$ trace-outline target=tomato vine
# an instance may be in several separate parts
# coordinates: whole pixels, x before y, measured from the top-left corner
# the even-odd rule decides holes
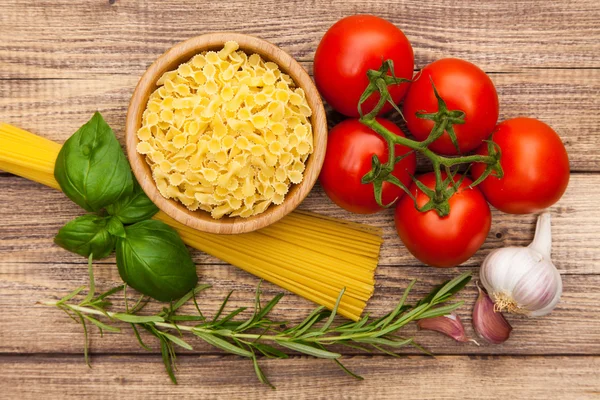
[[[434,113],[417,113],[417,118],[432,120],[434,125],[427,139],[420,142],[406,137],[395,135],[377,121],[376,117],[386,103],[393,103],[388,90],[388,86],[405,82],[406,80],[394,77],[393,60],[384,60],[379,70],[368,70],[369,84],[359,102],[358,109],[360,116],[359,121],[373,130],[384,138],[388,147],[388,161],[383,164],[375,154],[372,159],[372,169],[362,179],[362,184],[373,183],[375,197],[379,205],[389,208],[393,203],[385,205],[381,201],[381,194],[383,182],[389,182],[400,187],[414,200],[414,196],[410,192],[407,187],[391,174],[395,165],[405,156],[395,157],[394,145],[400,144],[420,153],[430,160],[436,177],[435,189],[421,188],[418,180],[413,177],[413,181],[429,196],[430,201],[422,207],[415,206],[418,210],[423,212],[434,210],[442,217],[448,215],[450,210],[448,200],[456,191],[459,185],[453,184],[448,187],[448,183],[453,181],[456,171],[453,167],[463,164],[479,163],[486,164],[486,168],[479,178],[469,186],[474,187],[491,175],[501,178],[503,173],[500,163],[501,153],[500,148],[492,141],[488,139],[488,155],[471,155],[452,157],[440,156],[427,147],[447,131],[454,145],[458,150],[458,143],[454,130],[454,125],[464,124],[464,112],[460,110],[450,110],[436,89],[433,80],[431,83],[438,102],[438,111]],[[377,104],[368,114],[363,114],[361,104],[377,90],[380,96]],[[442,167],[445,171],[448,177],[442,178]],[[393,104],[394,108],[401,114],[397,105]]]

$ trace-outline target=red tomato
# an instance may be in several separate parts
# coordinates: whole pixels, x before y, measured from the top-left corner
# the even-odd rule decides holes
[[[497,122],[499,114],[499,106],[497,93],[493,83],[486,73],[473,64],[463,60],[451,58],[437,60],[423,68],[409,88],[403,107],[403,112],[409,130],[417,140],[422,141],[428,137],[434,125],[434,121],[422,119],[416,116],[417,112],[433,113],[438,111],[438,102],[435,96],[431,82],[433,81],[438,92],[445,102],[449,110],[462,110],[465,114],[465,123],[453,125],[461,153],[466,153],[478,147],[492,132]],[[446,131],[440,138],[428,147],[436,153],[447,155],[457,155],[456,149]]]
[[[355,119],[348,119],[335,126],[329,133],[326,156],[320,176],[321,185],[329,198],[342,208],[355,213],[364,214],[374,213],[383,209],[377,203],[374,196],[373,184],[361,184],[361,178],[371,170],[371,160],[373,154],[377,155],[382,164],[388,160],[388,153],[387,144],[381,136]],[[411,180],[410,175],[414,173],[416,166],[416,157],[414,152],[395,165],[393,175],[407,186]],[[400,187],[384,181],[382,188],[382,204],[388,204],[405,194]],[[399,136],[404,136],[399,127],[387,120],[378,118],[377,121],[387,129]],[[403,146],[395,145],[395,156],[406,154],[410,150]]]
[[[567,187],[570,175],[568,155],[560,138],[554,130],[546,124],[536,119],[521,117],[501,122],[492,136],[493,141],[497,143],[501,150],[501,156],[500,163],[504,172],[503,178],[499,179],[491,176],[485,179],[479,186],[488,201],[495,207],[503,212],[517,214],[532,213],[540,211],[554,204],[561,198]],[[475,179],[482,175],[485,169],[485,165],[480,163],[474,163],[472,167],[472,173]],[[482,146],[477,150],[478,154],[487,155],[487,144]]]
[[[411,79],[413,74],[414,62],[413,50],[408,40],[401,30],[388,21],[372,15],[355,15],[342,19],[333,25],[324,35],[316,51],[314,59],[314,77],[318,90],[328,103],[337,111],[347,116],[358,117],[358,100],[370,82],[366,74],[369,69],[378,70],[385,60],[391,59],[394,63],[396,77]],[[405,84],[388,86],[393,100],[399,104],[409,87]],[[379,99],[379,93],[373,93],[362,106],[364,114],[371,111]],[[380,114],[392,109],[388,103],[382,110]]]
[[[460,264],[469,259],[481,246],[485,241],[491,226],[491,213],[488,205],[482,193],[476,188],[468,188],[472,181],[465,177],[456,194],[449,199],[450,213],[444,217],[440,217],[435,210],[421,212],[416,209],[413,201],[408,195],[401,198],[395,210],[395,221],[398,234],[405,246],[417,259],[426,264],[437,267],[452,267]],[[416,197],[418,206],[421,207],[429,201],[429,197],[424,193],[413,183],[409,189]],[[433,172],[422,175],[418,179],[429,188],[435,188],[435,176]],[[455,182],[461,178],[457,174]]]

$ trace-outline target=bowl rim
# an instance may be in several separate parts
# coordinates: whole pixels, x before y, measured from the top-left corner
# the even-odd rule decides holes
[[[144,192],[159,209],[182,224],[204,232],[223,234],[234,234],[250,232],[267,226],[279,220],[292,211],[305,199],[315,185],[324,161],[327,143],[327,123],[323,103],[314,83],[304,68],[291,56],[274,44],[254,36],[231,32],[216,32],[197,36],[176,44],[156,59],[142,75],[132,95],[127,111],[125,134],[126,151],[134,174]],[[276,62],[282,71],[290,75],[298,87],[302,88],[313,113],[310,119],[313,130],[313,152],[307,160],[302,183],[292,185],[282,204],[278,205],[271,204],[265,212],[248,218],[224,216],[220,219],[213,219],[209,213],[201,210],[191,211],[178,201],[164,198],[157,189],[144,155],[137,153],[136,147],[138,142],[137,132],[141,124],[141,118],[150,95],[157,87],[156,82],[163,73],[174,69],[203,51],[222,48],[226,41],[236,41],[242,51],[249,53],[258,53],[264,60]]]

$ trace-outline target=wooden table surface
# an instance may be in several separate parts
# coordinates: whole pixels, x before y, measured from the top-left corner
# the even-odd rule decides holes
[[[472,61],[489,73],[498,90],[501,102],[500,119],[526,115],[546,121],[560,133],[569,153],[573,175],[564,198],[550,210],[553,216],[553,258],[563,277],[564,295],[552,315],[539,319],[508,317],[514,328],[511,339],[502,345],[458,344],[440,334],[407,330],[438,357],[434,359],[406,349],[402,358],[345,352],[344,362],[367,379],[355,382],[330,362],[295,355],[289,360],[260,360],[278,391],[273,391],[257,382],[250,362],[194,341],[194,350],[179,355],[178,386],[172,385],[166,375],[157,348],[150,354],[139,347],[131,334],[91,334],[92,370],[84,366],[82,329],[59,311],[34,304],[38,301],[64,295],[74,287],[87,283],[85,260],[53,245],[52,238],[63,223],[80,214],[80,210],[58,191],[0,172],[0,399],[50,398],[155,397],[234,398],[474,398],[580,399],[600,397],[600,210],[600,13],[596,0],[547,1],[417,0],[313,0],[291,1],[274,0],[218,1],[192,0],[0,0],[0,119],[61,143],[99,109],[122,141],[127,104],[138,79],[153,60],[173,44],[204,32],[228,30],[252,34],[276,43],[302,63],[310,73],[316,44],[329,26],[342,17],[357,13],[373,13],[392,21],[404,31],[414,46],[417,69],[438,58],[454,56]],[[479,263],[491,249],[509,245],[526,245],[533,236],[535,215],[507,215],[493,211],[493,227],[483,248],[463,266],[444,271],[422,266],[406,252],[394,232],[391,212],[365,217],[350,215],[333,205],[317,186],[301,208],[384,227],[385,239],[377,272],[377,289],[367,309],[377,316],[390,309],[410,279],[419,278],[418,293],[463,270],[477,272]],[[213,312],[228,291],[235,288],[232,306],[250,305],[258,279],[205,254],[194,252],[201,281],[215,285],[200,298],[204,309]],[[290,293],[275,312],[275,317],[299,321],[314,305]],[[99,262],[96,271],[99,288],[106,289],[120,281],[113,257]],[[471,336],[470,311],[476,296],[475,284],[470,284],[460,297],[468,302],[459,312]],[[266,296],[280,291],[274,285],[264,284]]]

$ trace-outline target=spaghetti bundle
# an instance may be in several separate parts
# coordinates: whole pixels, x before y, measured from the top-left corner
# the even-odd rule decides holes
[[[314,302],[331,309],[342,289],[347,288],[338,308],[339,314],[357,321],[374,291],[374,272],[376,268],[382,239],[380,229],[361,224],[348,222],[305,211],[295,211],[276,223],[257,231],[238,235],[221,235],[202,232],[183,225],[161,212],[157,213],[154,218],[163,221],[178,231],[185,243]],[[55,161],[62,145],[7,124],[0,123],[0,169],[60,190],[53,174]]]

